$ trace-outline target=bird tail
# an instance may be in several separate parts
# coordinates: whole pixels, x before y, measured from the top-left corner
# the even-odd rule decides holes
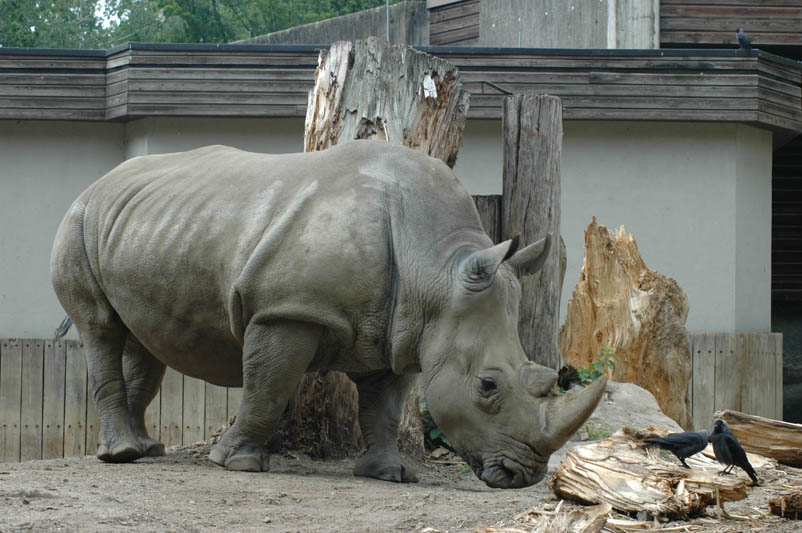
[[[745,466],[744,471],[748,474],[750,478],[755,484],[759,484],[759,481],[755,471],[751,464],[747,463]]]

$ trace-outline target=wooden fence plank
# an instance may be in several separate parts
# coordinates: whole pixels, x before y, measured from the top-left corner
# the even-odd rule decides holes
[[[160,441],[161,390],[161,388],[146,409],[145,414],[145,427],[150,437]]]
[[[182,425],[183,429],[182,440],[182,444],[187,445],[195,443],[204,440],[205,390],[205,382],[199,379],[184,376],[183,391],[183,412]]]
[[[91,381],[87,378],[87,397],[86,420],[86,455],[96,455],[100,439],[100,433],[101,427],[99,417],[94,399],[94,394],[91,385]]]
[[[741,410],[741,391],[742,375],[740,362],[743,356],[739,351],[739,345],[738,340],[741,338],[729,333],[717,333],[716,338],[715,398],[714,406],[716,411],[728,409]]]
[[[87,373],[86,362],[82,344],[76,341],[66,341],[65,397],[64,412],[64,457],[86,455],[86,418],[87,396]]]
[[[227,409],[227,390],[225,387],[217,386],[206,383],[205,386],[206,390],[205,395],[205,422],[203,439],[208,440],[220,426],[226,423],[228,418]]]
[[[227,402],[227,415],[229,419],[237,414],[238,409],[241,401],[242,395],[242,388],[235,388],[229,387],[227,390],[228,399]]]
[[[22,359],[22,346],[17,339],[4,339],[0,345],[0,422],[2,434],[0,434],[0,462],[15,462],[20,460],[20,414]]]
[[[692,413],[694,429],[699,430],[711,427],[715,404],[716,335],[711,333],[703,333],[692,336],[692,378],[691,382],[692,390]]]
[[[776,418],[775,413],[775,369],[776,365],[773,350],[770,349],[770,333],[761,333],[757,335],[758,354],[755,364],[755,375],[756,381],[753,394],[753,404],[754,414],[768,418]]]
[[[42,459],[42,417],[44,358],[44,341],[36,339],[24,339],[22,345],[21,415],[20,452],[20,461]]]
[[[183,375],[168,367],[162,382],[161,391],[161,417],[160,421],[161,427],[161,442],[166,446],[178,445],[182,444],[182,420],[183,412],[182,408],[183,394]]]
[[[775,407],[776,419],[780,420],[784,420],[783,387],[783,345],[784,339],[782,333],[773,334],[775,346]]]
[[[46,340],[44,348],[44,381],[42,415],[43,420],[42,439],[42,459],[48,459],[64,457],[65,384],[66,370],[66,346],[64,341],[58,341]]]

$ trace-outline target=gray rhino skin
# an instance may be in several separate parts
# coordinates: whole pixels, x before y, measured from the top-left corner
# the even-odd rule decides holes
[[[275,155],[250,153],[219,145],[181,153],[140,157],[122,163],[83,192],[68,211],[57,232],[51,258],[52,281],[60,302],[77,327],[85,348],[92,389],[102,425],[97,456],[104,461],[123,462],[164,453],[164,446],[147,435],[143,413],[159,388],[166,366],[215,385],[244,387],[236,420],[210,452],[211,460],[231,470],[266,471],[269,463],[265,442],[304,373],[318,368],[344,371],[357,385],[359,396],[359,421],[368,451],[356,463],[355,474],[400,482],[416,482],[414,470],[396,448],[399,416],[414,377],[419,371],[432,417],[479,478],[492,487],[524,487],[543,479],[549,455],[561,446],[590,415],[602,394],[604,379],[579,393],[555,394],[556,372],[526,360],[517,332],[520,287],[517,277],[540,268],[549,247],[548,237],[515,253],[517,239],[494,246],[483,230],[471,197],[444,163],[399,145],[361,140],[314,153]]]

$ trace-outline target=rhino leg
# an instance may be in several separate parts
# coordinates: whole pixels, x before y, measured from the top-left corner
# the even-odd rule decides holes
[[[362,433],[367,449],[366,453],[357,460],[354,471],[355,476],[369,477],[396,482],[417,482],[418,479],[414,469],[398,450],[397,443],[398,427],[403,407],[416,375],[412,374],[397,375],[389,371],[378,374],[352,379],[356,382],[359,399],[359,420]]]
[[[243,350],[243,395],[234,423],[211,450],[209,457],[212,461],[230,470],[247,471],[267,471],[269,467],[269,457],[265,443],[316,353],[322,331],[320,326],[309,323],[290,321],[274,321],[267,324],[250,325],[246,328]]]
[[[105,462],[128,462],[144,456],[145,450],[132,428],[128,405],[123,366],[123,352],[128,332],[123,325],[119,324],[94,325],[79,327],[81,337],[84,343],[90,382],[101,425],[97,457]]]
[[[130,425],[144,456],[160,456],[165,455],[165,449],[162,443],[148,435],[144,418],[146,409],[157,393],[167,366],[156,358],[138,341],[132,335],[128,335],[123,352],[123,369]]]

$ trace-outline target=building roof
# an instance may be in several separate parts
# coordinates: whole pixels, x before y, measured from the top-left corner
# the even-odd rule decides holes
[[[459,67],[463,83],[471,95],[469,118],[500,118],[504,95],[513,92],[539,92],[562,97],[565,120],[639,120],[741,122],[772,130],[783,141],[802,133],[802,69],[800,63],[759,50],[685,49],[628,50],[618,49],[533,49],[466,47],[415,47],[420,50],[444,58]],[[153,116],[304,117],[308,92],[313,86],[320,45],[217,45],[130,43],[107,50],[73,50],[0,48],[0,119],[32,119],[100,121],[124,121]]]

